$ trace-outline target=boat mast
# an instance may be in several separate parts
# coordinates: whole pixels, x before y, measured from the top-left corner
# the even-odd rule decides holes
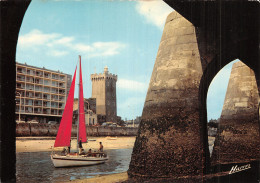
[[[79,149],[79,123],[80,109],[79,110],[80,106],[80,100],[79,102],[80,98],[80,71],[78,72],[79,74],[79,82],[78,86],[79,84],[78,99],[78,112],[77,127],[77,153]],[[81,65],[81,57],[79,54],[79,63],[80,61],[79,65]]]

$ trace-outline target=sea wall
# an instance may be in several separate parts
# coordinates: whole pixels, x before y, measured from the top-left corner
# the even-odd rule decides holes
[[[38,124],[32,123],[34,124],[26,123],[19,123],[21,124],[16,124],[16,135],[17,137],[26,136],[56,136],[56,135],[58,131],[59,125]],[[126,127],[104,127],[102,126],[98,127],[92,126],[90,126],[86,128],[88,137],[89,136],[136,136],[138,128]],[[76,125],[73,125],[72,130],[72,136],[76,138],[76,133],[77,129]]]

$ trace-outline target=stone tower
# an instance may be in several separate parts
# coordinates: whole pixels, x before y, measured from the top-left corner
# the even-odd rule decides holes
[[[220,125],[217,136],[216,138],[212,155],[212,165],[232,163],[238,163],[245,162],[256,159],[260,159],[260,143],[258,115],[258,100],[259,96],[254,72],[248,66],[241,62],[238,62],[233,65],[231,73],[223,107],[220,119]]]
[[[96,74],[91,74],[92,88],[92,98],[96,98],[96,114],[105,115],[106,115],[106,121],[111,122],[116,122],[117,120],[117,114],[116,93],[116,87],[117,75],[112,74],[108,72],[108,67],[104,67],[104,73]]]

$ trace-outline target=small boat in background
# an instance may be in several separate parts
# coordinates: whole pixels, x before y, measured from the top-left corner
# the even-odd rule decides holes
[[[81,58],[79,55],[79,63],[80,67],[79,76],[79,102],[78,111],[77,134],[77,153],[70,153],[71,141],[72,117],[73,119],[73,103],[74,99],[75,83],[77,67],[76,67],[68,96],[58,131],[55,142],[54,147],[69,147],[69,152],[67,153],[56,154],[52,152],[51,157],[52,162],[55,167],[70,167],[79,166],[94,165],[103,163],[108,160],[108,156],[104,152],[92,153],[93,152],[86,153],[79,151],[78,153],[79,147],[79,142],[87,142],[86,130],[85,121],[84,102],[83,89],[82,81],[81,62]]]
[[[112,137],[108,136],[105,138],[108,140],[117,140],[117,135],[116,137]]]
[[[97,141],[94,139],[88,139],[88,141]]]

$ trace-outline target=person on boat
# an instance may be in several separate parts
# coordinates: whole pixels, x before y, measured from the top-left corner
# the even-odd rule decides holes
[[[70,145],[68,147],[68,153],[70,153],[71,145],[71,139],[70,141]]]
[[[96,153],[98,152],[94,151],[92,154],[92,157],[96,157]]]
[[[87,156],[90,157],[92,153],[92,150],[90,148],[87,153]]]
[[[66,148],[64,147],[62,151],[61,152],[62,155],[66,155],[68,152]]]
[[[79,145],[79,154],[81,154],[83,149],[82,144],[82,138],[80,138]]]
[[[100,142],[100,146],[99,151],[102,152],[103,152],[103,147],[102,142]]]
[[[92,153],[92,151],[93,150],[89,149],[88,153]]]

